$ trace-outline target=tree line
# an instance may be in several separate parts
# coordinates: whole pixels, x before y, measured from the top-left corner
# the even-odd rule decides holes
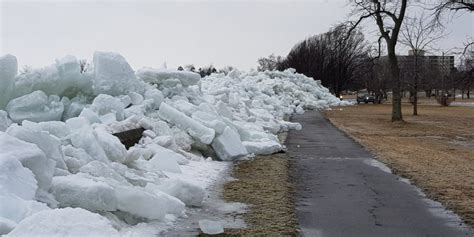
[[[474,85],[473,72],[473,55],[468,53],[469,49],[473,44],[469,39],[465,45],[458,67],[444,69],[433,62],[433,58],[425,57],[422,52],[433,50],[436,41],[444,36],[443,15],[459,11],[472,12],[473,4],[468,1],[442,1],[435,5],[431,5],[432,15],[413,17],[406,16],[407,9],[414,6],[406,0],[396,1],[366,1],[354,0],[350,2],[352,9],[352,16],[350,21],[336,26],[325,33],[312,36],[296,44],[290,51],[286,57],[272,55],[258,59],[258,70],[284,70],[288,68],[293,68],[298,72],[318,80],[338,96],[342,91],[366,89],[375,95],[378,101],[386,98],[389,91],[392,95],[392,121],[403,121],[401,110],[401,100],[405,91],[409,92],[414,108],[413,114],[417,115],[417,93],[424,90],[428,97],[435,95],[440,97],[455,96],[456,90],[461,90],[469,98]],[[378,39],[375,47],[373,42],[368,42],[358,27],[363,21],[372,22],[378,28]],[[411,50],[411,56],[400,57],[396,49],[397,44],[402,44]],[[446,58],[440,57],[444,66]]]

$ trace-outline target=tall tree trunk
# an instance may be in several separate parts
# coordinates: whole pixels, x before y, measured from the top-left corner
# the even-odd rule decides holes
[[[401,93],[400,70],[398,64],[397,58],[395,52],[395,45],[393,44],[388,46],[388,56],[390,68],[390,74],[393,85],[392,92],[392,122],[395,121],[403,121],[401,101]]]
[[[414,95],[413,102],[413,115],[416,116],[418,115],[417,110],[417,106],[418,96],[417,98],[418,90],[418,52],[416,48],[415,51],[415,77],[414,88],[414,92],[413,97]]]
[[[414,102],[413,107],[413,115],[416,116],[418,115],[417,109],[418,95],[417,97],[418,87],[417,82],[415,82],[414,89],[414,97],[413,104]]]

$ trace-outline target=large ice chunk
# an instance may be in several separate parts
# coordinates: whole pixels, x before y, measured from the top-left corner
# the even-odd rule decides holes
[[[125,161],[127,155],[127,151],[125,147],[116,136],[114,136],[103,129],[101,128],[97,128],[95,129],[97,141],[104,151],[108,158],[108,159],[112,161],[121,163]]]
[[[181,173],[181,168],[180,170],[179,166],[175,157],[162,154],[155,154],[152,159],[149,160],[150,165],[151,164],[158,170],[166,171],[176,173]]]
[[[16,57],[8,54],[1,57],[0,58],[0,109],[4,109],[11,97],[13,96],[12,93],[18,68],[18,65]]]
[[[152,183],[148,183],[145,188],[148,191],[154,194],[160,199],[162,199],[162,201],[166,203],[166,213],[181,215],[185,208],[185,203],[175,197],[172,196],[166,193],[159,190],[158,186]]]
[[[6,110],[9,114],[11,119],[16,122],[20,122],[24,120],[28,120],[36,122],[45,121],[56,120],[60,120],[62,116],[64,109],[64,104],[60,102],[59,97],[53,95],[48,97],[43,91],[34,91],[34,92],[12,100],[6,105]]]
[[[214,129],[217,134],[222,134],[227,126],[224,122],[219,119],[216,115],[209,113],[208,113],[201,111],[197,111],[192,114],[192,118],[202,123],[206,126],[210,128]]]
[[[99,161],[92,161],[87,164],[83,166],[79,169],[81,173],[86,173],[93,176],[98,177],[103,177],[112,180],[116,181],[115,184],[126,185],[130,185],[127,180],[118,173],[111,167],[107,164]],[[127,170],[123,173],[125,173],[129,170]]]
[[[124,119],[124,110],[126,106],[119,98],[104,94],[101,94],[96,97],[95,97],[90,109],[95,112],[99,115],[103,115],[111,113],[113,113],[116,115],[116,119],[119,121]]]
[[[109,161],[106,153],[97,140],[97,135],[95,130],[88,126],[85,126],[77,130],[70,135],[72,145],[76,148],[81,148],[89,154],[93,158],[100,161],[105,162]]]
[[[54,196],[59,203],[61,207],[79,207],[93,211],[115,211],[117,208],[117,199],[115,195],[114,189],[104,182],[95,181],[85,175],[75,174],[76,175],[60,176],[54,177],[52,182],[51,191]]]
[[[188,206],[201,206],[205,196],[205,192],[203,188],[197,185],[181,179],[176,178],[172,178],[161,182],[158,188],[162,191],[168,194],[177,198],[183,202]]]
[[[54,160],[57,168],[66,169],[66,165],[64,161],[63,154],[61,148],[61,141],[55,136],[50,135],[49,132],[41,131],[41,127],[35,123],[27,121],[24,121],[22,126],[15,125],[11,126],[7,129],[7,133],[24,141],[29,142],[35,144],[43,151],[47,158]]]
[[[127,212],[134,215],[138,217],[146,218],[152,220],[163,220],[166,214],[166,203],[164,200],[153,194],[144,190],[143,188],[133,187],[116,187],[115,192],[117,196],[118,204],[118,209],[122,211]]]
[[[205,126],[181,112],[173,108],[169,105],[165,103],[161,103],[159,111],[159,115],[160,117],[186,131],[194,138],[205,144],[210,144],[214,138],[215,134],[215,131]]]
[[[44,122],[36,123],[40,130],[41,130],[49,132],[50,135],[54,135],[58,138],[64,138],[70,134],[71,130],[70,126],[65,123],[61,121],[48,121]],[[25,126],[25,122],[23,122],[23,126]],[[28,124],[32,124],[34,123],[30,123]]]
[[[219,221],[204,220],[200,220],[199,222],[199,226],[203,233],[206,234],[213,235],[223,233],[224,231],[222,223],[218,222]]]
[[[62,209],[53,209],[39,212],[21,221],[13,231],[9,233],[9,236],[46,236],[51,237],[74,236],[89,236],[92,234],[98,236],[120,236],[118,232],[106,218],[99,215],[80,208],[66,208]]]
[[[249,153],[252,153],[256,155],[267,155],[275,153],[281,150],[282,150],[282,145],[279,143],[273,140],[265,139],[266,140],[258,141],[244,141],[242,142],[245,147]]]
[[[130,92],[143,90],[143,85],[136,79],[134,71],[122,55],[110,52],[102,52],[96,51],[94,54],[93,59],[95,74],[95,79],[93,87],[95,95],[102,94],[107,94],[115,96],[123,94],[127,94]]]
[[[17,159],[21,162],[23,166],[31,170],[33,173],[38,183],[38,187],[44,190],[48,190],[51,184],[51,180],[53,175],[55,166],[55,162],[46,158],[44,153],[34,144],[28,143],[11,136],[4,132],[0,132],[0,157],[11,157]]]
[[[172,79],[178,79],[182,85],[186,87],[188,86],[195,85],[199,82],[201,78],[199,74],[192,72],[186,71],[182,71],[163,69],[146,68],[142,68],[137,71],[137,76],[144,81],[149,83],[158,85],[162,84],[165,80]]]
[[[150,163],[163,170],[177,173],[181,173],[181,171],[178,165],[178,164],[182,163],[186,163],[187,159],[182,155],[171,150],[156,144],[153,144],[148,146],[149,150],[150,148],[154,154],[152,159],[150,159]]]
[[[226,127],[223,133],[217,136],[211,144],[219,159],[224,160],[232,160],[244,156],[248,154],[248,152],[242,143],[239,134],[229,127]]]
[[[0,187],[1,193],[8,193],[13,194],[23,199],[30,200],[34,198],[37,188],[37,182],[35,178],[33,173],[28,169],[22,166],[22,164],[15,158],[0,154]]]

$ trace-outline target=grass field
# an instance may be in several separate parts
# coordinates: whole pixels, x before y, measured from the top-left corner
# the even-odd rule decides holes
[[[378,159],[385,163],[398,174],[409,179],[425,191],[429,197],[440,202],[457,213],[470,225],[474,225],[474,107],[444,107],[433,105],[425,100],[418,108],[419,116],[412,116],[412,106],[408,104],[403,105],[404,123],[394,123],[390,122],[391,110],[391,104],[374,105],[373,104],[347,107],[337,107],[325,112],[330,121],[377,155]]]

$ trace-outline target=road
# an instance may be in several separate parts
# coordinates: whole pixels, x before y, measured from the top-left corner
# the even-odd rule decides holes
[[[391,173],[389,169],[379,162],[374,160],[374,156],[334,126],[317,111],[309,111],[302,115],[295,115],[290,119],[294,122],[300,122],[303,126],[302,130],[289,132],[286,144],[291,161],[295,185],[296,205],[296,211],[302,235],[330,237],[335,236],[465,236],[474,236],[474,231],[464,225],[458,217],[450,212],[445,210],[439,203],[426,199],[420,190],[399,177]]]

